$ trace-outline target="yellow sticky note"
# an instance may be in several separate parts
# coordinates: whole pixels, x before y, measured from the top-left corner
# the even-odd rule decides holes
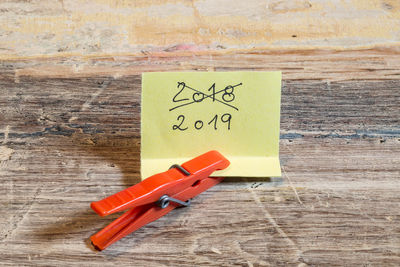
[[[181,164],[190,159],[211,150],[218,150],[232,163],[227,169],[215,172],[213,176],[262,177],[281,176],[279,157],[279,134],[280,110],[281,72],[163,72],[161,73],[143,73],[142,78],[141,146],[141,174],[143,179],[160,172],[166,171],[172,164]]]

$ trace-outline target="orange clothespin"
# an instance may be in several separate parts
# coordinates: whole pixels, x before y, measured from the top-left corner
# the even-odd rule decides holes
[[[217,151],[210,151],[180,165],[173,165],[168,171],[154,175],[133,186],[99,201],[91,203],[91,208],[102,217],[123,210],[130,209],[106,227],[91,237],[92,244],[100,251],[127,235],[147,224],[163,216],[178,206],[190,206],[190,199],[222,181],[222,177],[209,177],[213,171],[224,169],[229,166],[230,162]]]

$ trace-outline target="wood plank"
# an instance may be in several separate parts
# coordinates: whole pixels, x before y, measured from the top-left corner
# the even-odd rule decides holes
[[[358,80],[385,80],[400,79],[400,51],[399,47],[385,48],[379,47],[372,49],[364,49],[351,51],[321,50],[316,49],[312,51],[304,50],[279,50],[275,51],[265,50],[255,50],[244,52],[214,53],[193,53],[189,52],[175,53],[151,53],[140,56],[117,56],[99,57],[88,59],[84,57],[68,57],[42,58],[27,60],[17,60],[3,61],[3,75],[8,74],[8,78],[17,82],[22,76],[51,78],[109,77],[118,78],[140,74],[147,71],[219,71],[242,70],[281,70],[283,74],[283,80],[312,80],[335,81]]]
[[[123,266],[275,266],[279,265],[378,266],[400,266],[400,51],[399,46],[400,6],[397,0],[342,1],[298,0],[271,0],[227,1],[223,0],[115,1],[104,0],[20,1],[11,0],[0,2],[0,211],[0,264],[12,266],[84,266],[88,265]],[[102,252],[94,252],[88,241],[89,236],[111,222],[117,215],[101,218],[88,208],[90,203],[139,182],[141,73],[148,71],[227,71],[232,70],[283,70],[280,154],[283,178],[255,179],[247,178],[229,179],[194,199],[191,208],[179,209],[141,229]]]
[[[264,1],[258,0],[236,1],[217,0],[121,1],[100,0],[26,1],[13,0],[0,2],[0,59],[19,59],[62,56],[74,56],[137,55],[155,52],[167,53],[185,51],[195,52],[208,51],[236,51],[256,49],[353,49],[372,48],[378,46],[398,46],[400,38],[397,30],[400,26],[400,3],[396,0],[350,0],[346,1],[332,0],[327,2],[322,0],[272,0]]]
[[[3,61],[0,78],[0,150],[1,204],[4,217],[0,215],[0,258],[3,265],[132,265],[232,266],[305,265],[376,265],[395,266],[400,263],[400,180],[400,112],[400,78],[394,66],[398,66],[397,55],[390,50],[348,52],[284,53],[280,62],[278,53],[264,52],[248,53],[229,55],[204,55],[181,57],[186,69],[266,69],[286,67],[282,93],[281,158],[284,177],[265,180],[242,179],[240,183],[229,180],[194,199],[192,207],[178,210],[147,226],[103,252],[93,252],[87,238],[116,217],[101,218],[89,209],[89,203],[123,189],[139,181],[140,125],[140,65],[150,69],[166,63],[170,69],[179,68],[180,63],[172,58],[130,58],[123,60],[96,59],[91,62],[57,60]],[[88,70],[63,73],[61,66],[72,69],[74,64],[87,66]],[[296,63],[312,66],[309,74],[303,74],[306,67],[291,68]],[[357,70],[352,78],[347,72],[352,69]],[[128,68],[126,73],[116,75],[121,69]],[[99,64],[105,69],[96,73]]]

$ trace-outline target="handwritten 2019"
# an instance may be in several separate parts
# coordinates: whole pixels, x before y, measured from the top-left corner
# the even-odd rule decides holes
[[[224,105],[234,110],[239,111],[239,109],[234,105],[235,95],[235,88],[242,85],[242,83],[234,85],[229,85],[220,90],[216,90],[216,83],[214,83],[208,88],[207,93],[203,92],[188,85],[184,82],[178,82],[177,85],[178,92],[174,96],[171,101],[176,105],[169,109],[170,112],[181,108],[185,106],[202,103],[206,101],[211,101],[216,104]],[[176,130],[183,131],[187,130],[192,126],[195,130],[200,130],[204,127],[204,121],[200,119],[190,121],[183,114],[177,115],[177,122],[172,126],[172,130]],[[232,115],[228,112],[223,114],[216,114],[210,118],[206,118],[205,122],[216,131],[221,124],[225,124],[229,131],[231,128]],[[189,90],[193,91],[191,99],[186,97],[186,98],[181,95],[184,90]]]

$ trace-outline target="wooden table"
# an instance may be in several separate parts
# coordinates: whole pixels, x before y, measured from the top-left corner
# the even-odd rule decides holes
[[[261,266],[292,265],[399,266],[400,262],[400,7],[399,1],[258,1],[114,1],[65,1],[15,2],[0,2],[0,191],[0,264],[14,266],[36,265],[55,266],[161,266]],[[141,229],[102,252],[94,252],[87,238],[118,216],[99,218],[89,207],[90,203],[139,182],[140,124],[140,92],[142,71],[176,71],[283,70],[280,153],[283,177],[267,179],[230,179],[195,198],[191,207],[177,210]]]

